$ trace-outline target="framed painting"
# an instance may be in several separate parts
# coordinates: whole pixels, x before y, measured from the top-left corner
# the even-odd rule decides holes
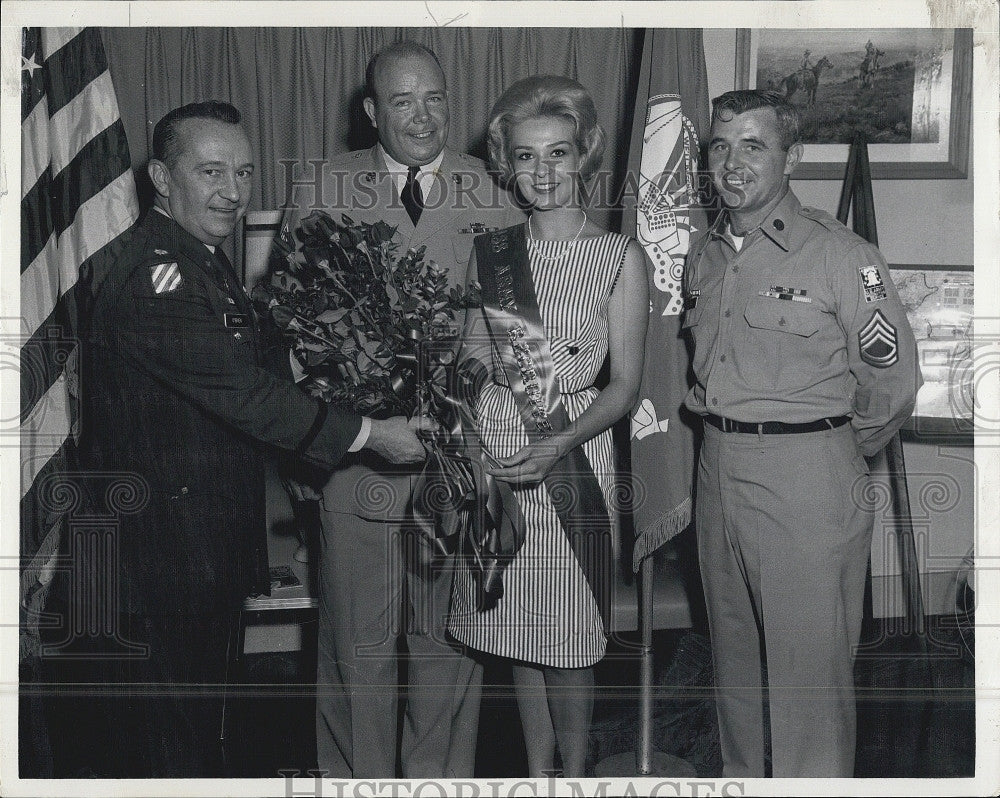
[[[976,339],[973,334],[974,298],[974,273],[971,266],[943,266],[904,264],[890,264],[890,276],[898,291],[916,340],[919,365],[924,382],[918,393],[916,407],[907,427],[908,432],[919,438],[972,435],[974,418]]]
[[[794,175],[801,179],[842,179],[853,133],[859,129],[868,137],[872,179],[922,179],[965,178],[968,172],[972,79],[972,37],[969,29],[739,29],[736,37],[737,88],[766,88],[781,92],[802,111],[805,157]]]

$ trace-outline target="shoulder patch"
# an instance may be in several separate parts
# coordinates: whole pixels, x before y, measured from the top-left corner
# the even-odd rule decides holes
[[[887,296],[886,288],[881,275],[877,263],[859,267],[859,271],[862,285],[865,295],[866,303],[870,303],[885,300]]]
[[[171,292],[176,290],[182,286],[183,282],[177,261],[171,262],[163,262],[155,264],[149,266],[150,277],[153,289],[155,294],[162,294]]]
[[[858,333],[860,353],[862,360],[866,363],[877,368],[887,368],[898,362],[898,336],[896,328],[892,325],[880,310],[875,310],[870,319]]]

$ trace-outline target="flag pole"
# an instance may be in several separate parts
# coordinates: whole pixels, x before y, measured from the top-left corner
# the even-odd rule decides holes
[[[639,572],[638,620],[640,639],[639,661],[640,669],[638,733],[635,750],[613,755],[600,760],[595,767],[595,776],[616,776],[697,777],[698,773],[694,766],[682,758],[667,754],[655,748],[653,743],[654,695],[654,653],[653,636],[654,582],[655,578],[653,554],[642,559]]]

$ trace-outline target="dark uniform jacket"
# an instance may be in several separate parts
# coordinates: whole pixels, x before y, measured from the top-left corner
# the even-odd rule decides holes
[[[118,591],[123,611],[142,614],[218,612],[235,608],[250,592],[268,592],[263,460],[267,449],[291,451],[307,462],[328,468],[335,465],[359,433],[360,417],[330,408],[305,394],[290,381],[286,350],[276,346],[271,359],[248,297],[227,259],[218,257],[166,215],[153,209],[125,235],[123,249],[104,279],[90,281],[84,315],[85,356],[82,464],[88,471],[125,475],[124,480],[140,486],[136,501],[115,506],[113,490],[95,498],[117,520]]]

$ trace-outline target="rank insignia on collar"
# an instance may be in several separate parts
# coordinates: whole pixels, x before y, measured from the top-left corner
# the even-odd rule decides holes
[[[880,310],[876,310],[870,319],[858,333],[858,337],[861,357],[864,362],[876,368],[887,368],[898,362],[898,338],[897,331]]]
[[[886,288],[877,265],[859,266],[859,270],[861,277],[862,285],[864,289],[866,302],[870,303],[887,299]]]
[[[183,283],[177,262],[155,264],[149,267],[151,280],[154,291],[157,295],[171,292],[181,287]]]

